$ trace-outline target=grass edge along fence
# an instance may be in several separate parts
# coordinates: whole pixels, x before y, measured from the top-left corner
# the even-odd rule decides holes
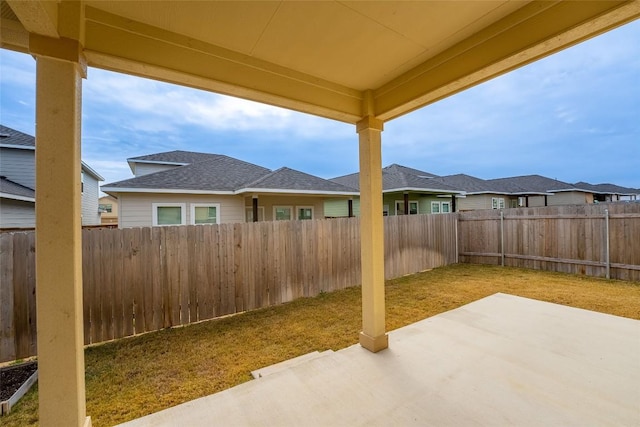
[[[84,339],[86,344],[96,343],[282,303],[360,284],[360,218],[342,218],[328,220],[267,222],[188,226],[82,230]],[[0,234],[0,363],[36,355],[35,264],[35,233],[29,232]],[[385,217],[385,276],[389,279],[456,262],[456,214]]]
[[[458,226],[460,262],[509,266],[634,281],[640,281],[640,203],[613,203],[605,204],[548,207],[477,211],[460,213]]]

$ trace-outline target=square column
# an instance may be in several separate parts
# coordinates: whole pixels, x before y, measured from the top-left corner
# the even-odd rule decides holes
[[[86,415],[82,292],[81,165],[81,97],[83,71],[81,48],[79,42],[68,39],[52,39],[31,35],[30,49],[36,58],[36,271],[37,336],[39,383],[39,425],[44,426],[91,426],[91,421]]]
[[[371,116],[367,116],[357,123],[357,131],[359,135],[360,183],[361,252],[363,329],[360,335],[360,344],[365,348],[373,352],[377,352],[388,347],[388,337],[385,331],[384,233],[383,218],[381,148],[381,133],[383,129],[383,122]]]

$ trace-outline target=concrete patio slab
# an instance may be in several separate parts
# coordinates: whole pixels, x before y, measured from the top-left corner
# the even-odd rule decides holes
[[[155,426],[303,426],[506,426],[640,426],[640,321],[623,318],[502,294],[496,294],[465,306],[390,332],[390,348],[374,355],[357,345],[310,360],[222,392],[202,398],[123,424],[128,427]]]

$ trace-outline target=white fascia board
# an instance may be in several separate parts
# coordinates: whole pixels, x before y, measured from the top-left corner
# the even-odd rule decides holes
[[[429,189],[431,188],[419,188],[408,187],[404,188],[398,188],[386,190],[383,190],[383,194],[386,193],[404,192],[405,191],[420,192],[424,193],[427,192],[443,194],[466,194],[466,192],[457,190]]]
[[[526,192],[516,192],[510,193],[510,194],[518,196],[538,195],[551,195],[554,193],[546,192],[528,192],[524,191]],[[562,190],[565,191],[567,190]]]
[[[505,195],[507,196],[515,194],[513,193],[497,191],[479,191],[477,192],[466,192],[466,195],[481,195],[485,194],[496,195]]]
[[[100,190],[106,193],[159,193],[182,194],[204,194],[227,195],[235,195],[236,193],[232,191],[217,191],[199,190],[177,189],[149,188],[131,188],[109,187],[101,187]]]
[[[35,146],[13,145],[15,144],[0,144],[0,148],[20,149],[25,150],[35,151]]]
[[[8,193],[0,193],[0,198],[2,198],[20,201],[31,202],[35,203],[35,198],[28,197],[24,196],[20,196]]]
[[[275,194],[273,193],[282,194],[294,194],[317,195],[324,195],[347,196],[359,196],[359,192],[351,192],[329,191],[307,190],[274,189],[250,188],[245,188],[237,191],[234,193],[239,195],[244,193],[248,193],[257,194],[264,193]]]
[[[443,194],[435,196],[438,198],[449,198],[454,195],[452,194]],[[458,198],[466,198],[469,193],[465,194],[455,194],[455,197]]]
[[[103,177],[92,168],[83,161],[81,161],[82,169],[87,172],[91,175],[95,177],[98,181],[104,181],[104,177]]]

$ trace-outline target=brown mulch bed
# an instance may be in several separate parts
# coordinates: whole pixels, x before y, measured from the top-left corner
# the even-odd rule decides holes
[[[0,401],[4,401],[9,400],[25,381],[26,382],[37,369],[37,362],[29,362],[16,365],[8,366],[0,369]]]

